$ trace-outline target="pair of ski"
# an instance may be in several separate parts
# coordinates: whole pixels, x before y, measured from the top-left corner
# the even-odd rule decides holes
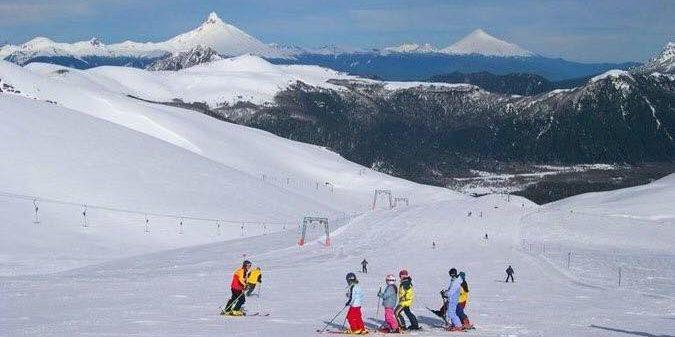
[[[416,335],[416,331],[417,332],[421,331],[421,329],[417,330],[408,330],[396,332],[391,332],[378,329],[376,330],[369,330],[367,334],[390,334],[397,335],[395,334],[406,335],[410,334],[412,335]],[[345,330],[332,330],[328,329],[326,330],[319,330],[315,331],[318,333],[337,334],[358,335],[360,334],[354,333],[352,333]]]
[[[221,316],[228,317],[233,317],[237,318],[242,317],[240,318],[251,317],[266,317],[270,316],[271,313],[269,312],[257,312],[253,313],[248,313],[244,315],[232,315],[221,313]]]

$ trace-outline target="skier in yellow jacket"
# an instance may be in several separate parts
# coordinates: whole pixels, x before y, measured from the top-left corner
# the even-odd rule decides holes
[[[412,284],[412,280],[407,271],[408,270],[401,270],[399,274],[400,281],[399,292],[399,302],[396,308],[395,313],[397,319],[401,330],[419,330],[420,328],[416,316],[412,313],[411,308],[415,296]],[[410,322],[410,326],[406,327],[405,321],[403,317],[404,312]]]
[[[251,296],[251,295],[255,288],[257,284],[262,283],[262,275],[260,267],[255,267],[249,274],[246,281],[247,285],[247,289],[246,296]]]

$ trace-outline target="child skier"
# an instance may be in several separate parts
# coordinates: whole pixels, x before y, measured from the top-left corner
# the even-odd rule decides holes
[[[396,333],[400,332],[398,323],[395,317],[394,310],[396,306],[397,302],[397,288],[395,284],[396,280],[394,276],[390,274],[386,276],[385,283],[386,281],[386,287],[383,293],[381,288],[377,295],[382,299],[382,304],[384,308],[384,312],[385,324],[380,330],[382,332],[392,333]]]
[[[451,268],[449,271],[450,280],[449,285],[446,291],[446,295],[448,298],[448,304],[446,312],[446,322],[451,323],[446,328],[446,330],[453,331],[462,331],[463,327],[460,319],[457,314],[457,308],[459,300],[459,296],[461,285],[463,281],[457,272],[456,268]]]
[[[246,296],[251,296],[254,290],[257,285],[258,284],[262,282],[262,276],[260,267],[255,267],[249,274],[246,281],[247,285],[247,289]]]
[[[349,306],[346,319],[349,323],[350,328],[346,333],[355,334],[367,334],[368,332],[364,325],[363,319],[362,318],[361,307],[363,300],[363,291],[359,285],[355,274],[350,272],[346,275],[346,279],[348,286],[348,290],[346,295],[348,299],[345,306]]]
[[[251,261],[245,260],[240,268],[235,271],[232,278],[231,287],[231,296],[221,314],[223,315],[238,316],[244,316],[245,312],[241,308],[245,302],[244,292],[246,285],[246,276],[251,266]]]
[[[463,280],[461,284],[458,302],[458,305],[456,311],[457,315],[460,319],[462,323],[464,329],[474,329],[473,325],[470,323],[469,319],[464,310],[468,301],[469,290],[465,272],[460,272],[458,277]]]
[[[399,302],[396,308],[395,313],[399,326],[399,330],[420,330],[416,316],[412,313],[411,308],[414,298],[414,292],[411,278],[406,270],[401,270],[399,273],[400,282],[399,291]],[[403,312],[410,321],[410,326],[406,327],[404,318],[403,317]]]

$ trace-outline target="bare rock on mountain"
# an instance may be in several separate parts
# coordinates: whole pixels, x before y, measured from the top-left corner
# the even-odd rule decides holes
[[[194,66],[200,64],[214,61],[222,59],[214,48],[198,46],[187,51],[174,53],[164,58],[157,60],[145,69],[153,71],[166,70],[170,70],[174,71]]]

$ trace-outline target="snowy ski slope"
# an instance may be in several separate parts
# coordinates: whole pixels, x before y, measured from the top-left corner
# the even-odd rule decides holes
[[[447,283],[447,268],[456,267],[467,272],[471,293],[467,312],[478,329],[467,333],[482,336],[614,336],[631,332],[645,335],[666,336],[674,334],[672,295],[648,296],[632,289],[596,285],[577,281],[541,259],[522,250],[518,242],[520,217],[538,208],[524,199],[490,196],[477,199],[463,199],[429,203],[388,211],[379,211],[363,215],[334,232],[332,249],[315,242],[302,248],[295,246],[296,236],[289,232],[161,252],[49,275],[5,279],[0,291],[7,300],[8,315],[0,319],[7,336],[31,335],[54,336],[81,335],[94,336],[115,335],[165,336],[169,335],[226,336],[313,336],[344,304],[344,273],[356,270],[362,258],[369,259],[369,274],[358,274],[366,295],[363,311],[366,324],[373,329],[383,321],[377,315],[376,293],[385,275],[406,267],[412,274],[417,295],[413,309],[425,330],[412,335],[444,337],[448,333],[435,327],[442,322],[423,308],[441,306],[438,291]],[[259,294],[248,299],[247,310],[269,312],[270,317],[224,318],[217,315],[218,308],[229,296],[230,273],[240,262],[244,255],[263,267],[264,282]],[[514,266],[516,283],[503,284],[504,270],[509,264]],[[329,327],[339,329],[343,323],[341,317]],[[481,240],[485,230],[491,234],[488,241]],[[20,295],[28,292],[34,295],[29,298]],[[471,217],[466,216],[468,210],[474,211]]]
[[[3,61],[0,65],[0,80],[20,91],[20,95],[0,94],[0,129],[5,140],[0,146],[2,158],[0,192],[71,202],[67,205],[37,201],[42,224],[34,227],[34,207],[31,198],[2,197],[2,247],[0,251],[1,275],[61,270],[118,257],[248,235],[254,235],[296,227],[304,215],[327,216],[334,219],[366,210],[376,188],[390,189],[397,196],[407,197],[413,202],[458,196],[443,189],[419,185],[379,173],[350,162],[323,148],[287,140],[262,131],[219,121],[197,112],[143,102],[109,90],[86,74],[72,70],[65,73],[48,72],[44,75]],[[87,204],[89,227],[85,229],[83,213]],[[149,217],[150,234],[145,234],[145,214]],[[60,237],[42,244],[43,237]],[[96,206],[135,212],[110,211]],[[44,71],[48,66],[34,65]],[[225,220],[221,223],[202,219]]]
[[[675,175],[636,188],[583,195],[540,207],[522,198],[496,195],[473,198],[377,173],[348,161],[323,148],[286,140],[264,132],[215,120],[197,112],[138,101],[125,95],[118,81],[96,72],[117,71],[109,67],[82,72],[44,65],[18,66],[0,61],[0,80],[22,93],[0,93],[0,245],[0,336],[311,336],[344,305],[345,273],[356,270],[362,258],[368,258],[370,274],[358,274],[366,294],[364,316],[371,329],[380,324],[375,295],[385,276],[406,267],[412,274],[417,294],[414,309],[425,329],[420,336],[442,336],[448,333],[434,327],[441,322],[423,308],[440,306],[439,290],[445,286],[450,266],[467,272],[471,293],[467,312],[478,329],[467,333],[483,336],[613,336],[629,334],[660,336],[675,335],[674,208]],[[231,273],[246,257],[263,268],[263,284],[259,294],[248,299],[247,310],[271,312],[269,317],[222,318],[217,309],[228,297]],[[328,216],[333,220],[332,247],[325,247],[316,240],[298,248],[297,224],[304,215]],[[374,189],[388,189],[411,200],[410,207],[370,210]],[[502,283],[506,266],[514,266],[516,283]],[[39,223],[35,223],[34,207],[30,196],[38,196]],[[619,266],[623,272],[623,284],[614,283]],[[320,240],[320,230],[310,228],[310,237]],[[566,264],[568,251],[573,253],[569,268]],[[330,327],[341,328],[341,318]]]

